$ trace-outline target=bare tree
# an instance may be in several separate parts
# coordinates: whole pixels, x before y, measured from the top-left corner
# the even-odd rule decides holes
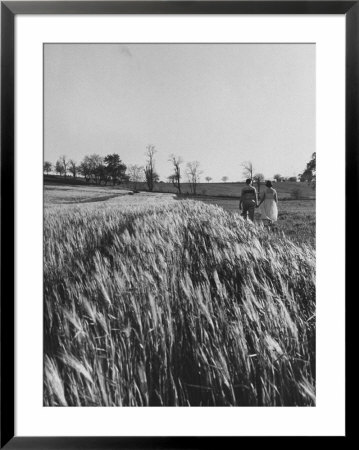
[[[181,194],[181,177],[182,179],[180,166],[183,162],[183,160],[180,156],[176,156],[172,153],[169,158],[169,160],[172,164],[174,172],[168,178],[176,188],[179,194]]]
[[[89,182],[91,178],[92,170],[92,168],[90,162],[89,156],[85,156],[82,162],[80,163],[78,171],[80,174],[84,176],[86,182]]]
[[[130,165],[128,168],[128,173],[130,181],[133,183],[133,188],[136,192],[137,191],[138,183],[143,181],[144,177],[144,170],[143,166],[135,165]]]
[[[225,184],[228,180],[228,177],[227,176],[223,176],[222,179],[222,180]]]
[[[207,181],[208,184],[212,179],[212,178],[208,176],[206,178],[205,176],[205,180]]]
[[[46,172],[47,176],[48,175],[50,171],[51,173],[52,167],[52,163],[48,161],[45,161],[43,167],[43,171]]]
[[[155,146],[149,144],[146,148],[146,154],[147,158],[146,162],[146,166],[144,170],[147,185],[150,192],[152,192],[154,187],[155,183],[159,181],[159,177],[155,170],[154,160],[154,156],[156,152]]]
[[[62,162],[59,160],[57,160],[55,165],[55,169],[56,173],[57,173],[61,176],[64,172],[64,168]]]
[[[191,191],[194,195],[196,195],[197,185],[199,182],[202,171],[199,168],[200,164],[197,160],[192,162],[188,162],[186,166],[186,171]]]
[[[95,184],[100,184],[103,172],[103,157],[97,154],[92,154],[89,156],[84,158],[88,158],[89,166],[90,164],[91,175]]]
[[[69,165],[69,171],[73,176],[75,179],[78,172],[78,169],[77,164],[74,160],[70,159],[68,163]]]
[[[252,162],[250,161],[246,161],[241,164],[243,171],[243,175],[247,180],[248,178],[252,179],[253,177],[254,168]]]
[[[65,155],[61,155],[59,158],[59,160],[61,163],[63,167],[64,178],[65,176],[66,178],[67,173],[67,169],[68,165],[69,164],[66,156]]]

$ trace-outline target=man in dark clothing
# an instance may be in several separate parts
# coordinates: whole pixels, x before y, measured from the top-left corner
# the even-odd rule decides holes
[[[242,188],[240,201],[239,205],[239,209],[242,210],[242,215],[246,220],[249,214],[249,219],[254,222],[254,211],[258,204],[258,200],[256,188],[252,186],[252,180],[247,178],[246,182],[246,186]]]

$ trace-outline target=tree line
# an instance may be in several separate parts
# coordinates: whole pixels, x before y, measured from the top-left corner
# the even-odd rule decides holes
[[[155,155],[157,152],[155,146],[150,144],[146,148],[144,166],[138,165],[126,165],[117,153],[109,154],[104,157],[97,154],[86,155],[79,165],[73,159],[69,159],[64,155],[60,156],[54,165],[48,161],[44,161],[44,173],[48,174],[53,172],[65,177],[69,174],[75,178],[79,176],[83,177],[86,182],[101,185],[106,185],[110,183],[117,185],[131,181],[134,185],[134,189],[137,190],[138,184],[142,182],[146,182],[149,192],[153,192],[155,186],[159,181],[159,176],[155,168]],[[172,173],[167,177],[167,181],[173,184],[179,195],[182,193],[182,184],[184,176],[186,177],[192,194],[196,195],[198,183],[203,172],[198,161],[187,162],[185,166],[182,157],[177,155],[171,154],[168,159],[172,169]],[[252,179],[257,186],[258,192],[265,179],[264,175],[255,171],[251,161],[242,162],[242,173],[243,177]],[[316,167],[316,153],[313,153],[311,158],[302,174],[297,175],[301,182],[305,181],[315,187]],[[284,177],[278,173],[273,176],[274,180],[278,182],[287,181],[297,181],[297,177]],[[223,175],[222,180],[224,183],[228,181],[228,177]],[[208,183],[213,179],[208,176],[204,178]]]
[[[113,185],[120,184],[125,181],[128,181],[128,177],[126,174],[127,167],[121,160],[119,154],[110,154],[104,157],[97,154],[93,154],[91,155],[86,155],[80,164],[77,164],[73,159],[69,159],[64,155],[60,156],[54,165],[48,161],[44,161],[44,171],[47,175],[51,172],[54,172],[61,176],[67,177],[69,173],[75,178],[82,175],[86,182],[92,182],[96,184],[102,184],[106,185],[111,181]]]
[[[111,182],[114,185],[119,185],[130,181],[134,184],[134,189],[137,190],[138,184],[142,182],[146,183],[149,191],[152,192],[155,186],[159,181],[159,176],[155,168],[155,155],[157,152],[155,146],[150,144],[146,147],[145,158],[145,163],[143,166],[134,164],[127,166],[116,153],[110,154],[103,157],[97,154],[86,155],[79,164],[72,159],[68,159],[65,155],[61,155],[54,165],[49,161],[44,162],[43,171],[48,175],[52,172],[65,177],[69,175],[75,178],[79,176],[83,177],[86,182],[101,185],[106,185]],[[172,183],[180,194],[182,193],[183,169],[184,160],[181,157],[171,154],[168,160],[172,167],[172,172],[166,179]],[[201,173],[199,161],[193,161],[186,164],[184,172],[186,176],[192,193],[196,196],[197,190],[197,185],[199,182]]]

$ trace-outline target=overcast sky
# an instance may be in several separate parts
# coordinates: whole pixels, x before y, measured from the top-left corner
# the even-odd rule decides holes
[[[217,182],[225,175],[232,181],[243,180],[241,162],[251,160],[256,171],[263,173],[267,179],[277,173],[290,177],[303,170],[315,148],[315,45],[309,44],[46,44],[44,56],[44,108],[45,118],[44,145],[45,159],[54,163],[62,153],[79,163],[85,155],[97,153],[103,156],[110,153],[118,153],[125,164],[144,164],[146,145],[153,144],[156,148],[156,169],[163,181],[172,172],[168,158],[171,153],[181,156],[185,162],[198,160],[204,176],[211,176]]]

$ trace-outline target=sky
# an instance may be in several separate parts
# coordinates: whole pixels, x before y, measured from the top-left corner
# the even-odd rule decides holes
[[[215,182],[225,176],[231,181],[244,180],[242,162],[252,161],[255,173],[262,173],[267,179],[278,173],[284,176],[293,176],[303,171],[315,148],[315,44],[121,44],[45,44],[44,53],[44,158],[54,164],[61,154],[80,163],[85,155],[96,153],[103,156],[117,152],[125,164],[145,165],[146,146],[150,144],[156,147],[155,166],[161,180],[165,181],[172,172],[169,156],[173,154],[182,158],[184,162],[199,161],[202,181],[208,176]]]

